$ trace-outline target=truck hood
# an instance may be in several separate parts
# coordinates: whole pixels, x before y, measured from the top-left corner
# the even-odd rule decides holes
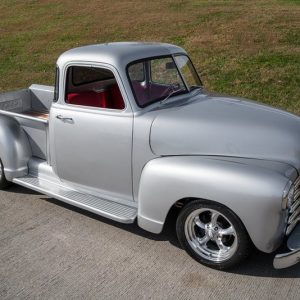
[[[251,101],[238,98],[202,93],[181,106],[161,109],[152,124],[150,139],[150,145],[153,152],[157,155],[198,155],[223,156],[271,160],[286,163],[300,170],[300,118],[290,113]]]

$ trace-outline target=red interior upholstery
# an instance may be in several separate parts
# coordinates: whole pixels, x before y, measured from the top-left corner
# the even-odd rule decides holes
[[[154,99],[158,99],[162,97],[166,97],[168,95],[169,87],[153,83],[150,83],[147,87],[141,84],[140,82],[136,81],[132,81],[133,88],[136,94],[136,96],[140,105],[143,105],[154,100]]]
[[[125,105],[121,94],[117,84],[110,86],[107,90],[99,92],[91,91],[87,91],[75,93],[69,93],[67,97],[67,103],[79,105],[104,108],[119,109],[124,109]]]
[[[148,98],[148,89],[142,85],[141,84],[139,81],[132,81],[133,88],[135,92],[137,98],[140,105],[143,105],[149,101]]]
[[[109,89],[112,102],[112,108],[119,109],[123,109],[125,108],[125,104],[119,88],[117,84],[114,85],[109,88],[111,89]]]
[[[88,106],[97,107],[101,107],[106,108],[109,106],[107,93],[106,91],[99,93],[92,91],[85,91],[87,92],[73,93],[69,93],[68,96],[68,103],[72,104]]]

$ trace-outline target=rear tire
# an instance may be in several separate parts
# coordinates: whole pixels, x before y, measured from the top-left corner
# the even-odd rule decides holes
[[[197,261],[209,267],[217,269],[228,269],[238,264],[248,256],[252,252],[253,245],[244,226],[238,217],[228,208],[218,203],[212,201],[196,200],[185,205],[182,209],[177,219],[176,226],[177,235],[180,243],[187,253]]]
[[[3,164],[0,158],[0,190],[2,190],[8,188],[12,183],[8,181],[7,180],[5,176]]]

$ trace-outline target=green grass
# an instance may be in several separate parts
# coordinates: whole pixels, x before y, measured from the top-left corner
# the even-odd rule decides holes
[[[292,111],[300,115],[300,21],[300,0],[262,0],[242,1],[224,0],[206,1],[202,0],[154,1],[137,0],[133,1],[102,1],[44,0],[36,1],[0,0],[0,92],[26,87],[33,83],[53,84],[56,59],[64,51],[70,48],[93,43],[126,40],[136,40],[170,42],[184,47],[190,54],[207,88],[214,91],[253,99]]]

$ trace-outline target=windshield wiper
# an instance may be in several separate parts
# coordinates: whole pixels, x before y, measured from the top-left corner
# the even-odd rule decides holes
[[[202,89],[202,86],[196,85],[194,85],[190,87],[190,91],[197,89]]]
[[[164,102],[170,98],[172,96],[176,94],[181,92],[186,91],[186,89],[182,87],[182,88],[175,90],[174,90],[166,97],[160,101],[160,104],[164,103]]]

